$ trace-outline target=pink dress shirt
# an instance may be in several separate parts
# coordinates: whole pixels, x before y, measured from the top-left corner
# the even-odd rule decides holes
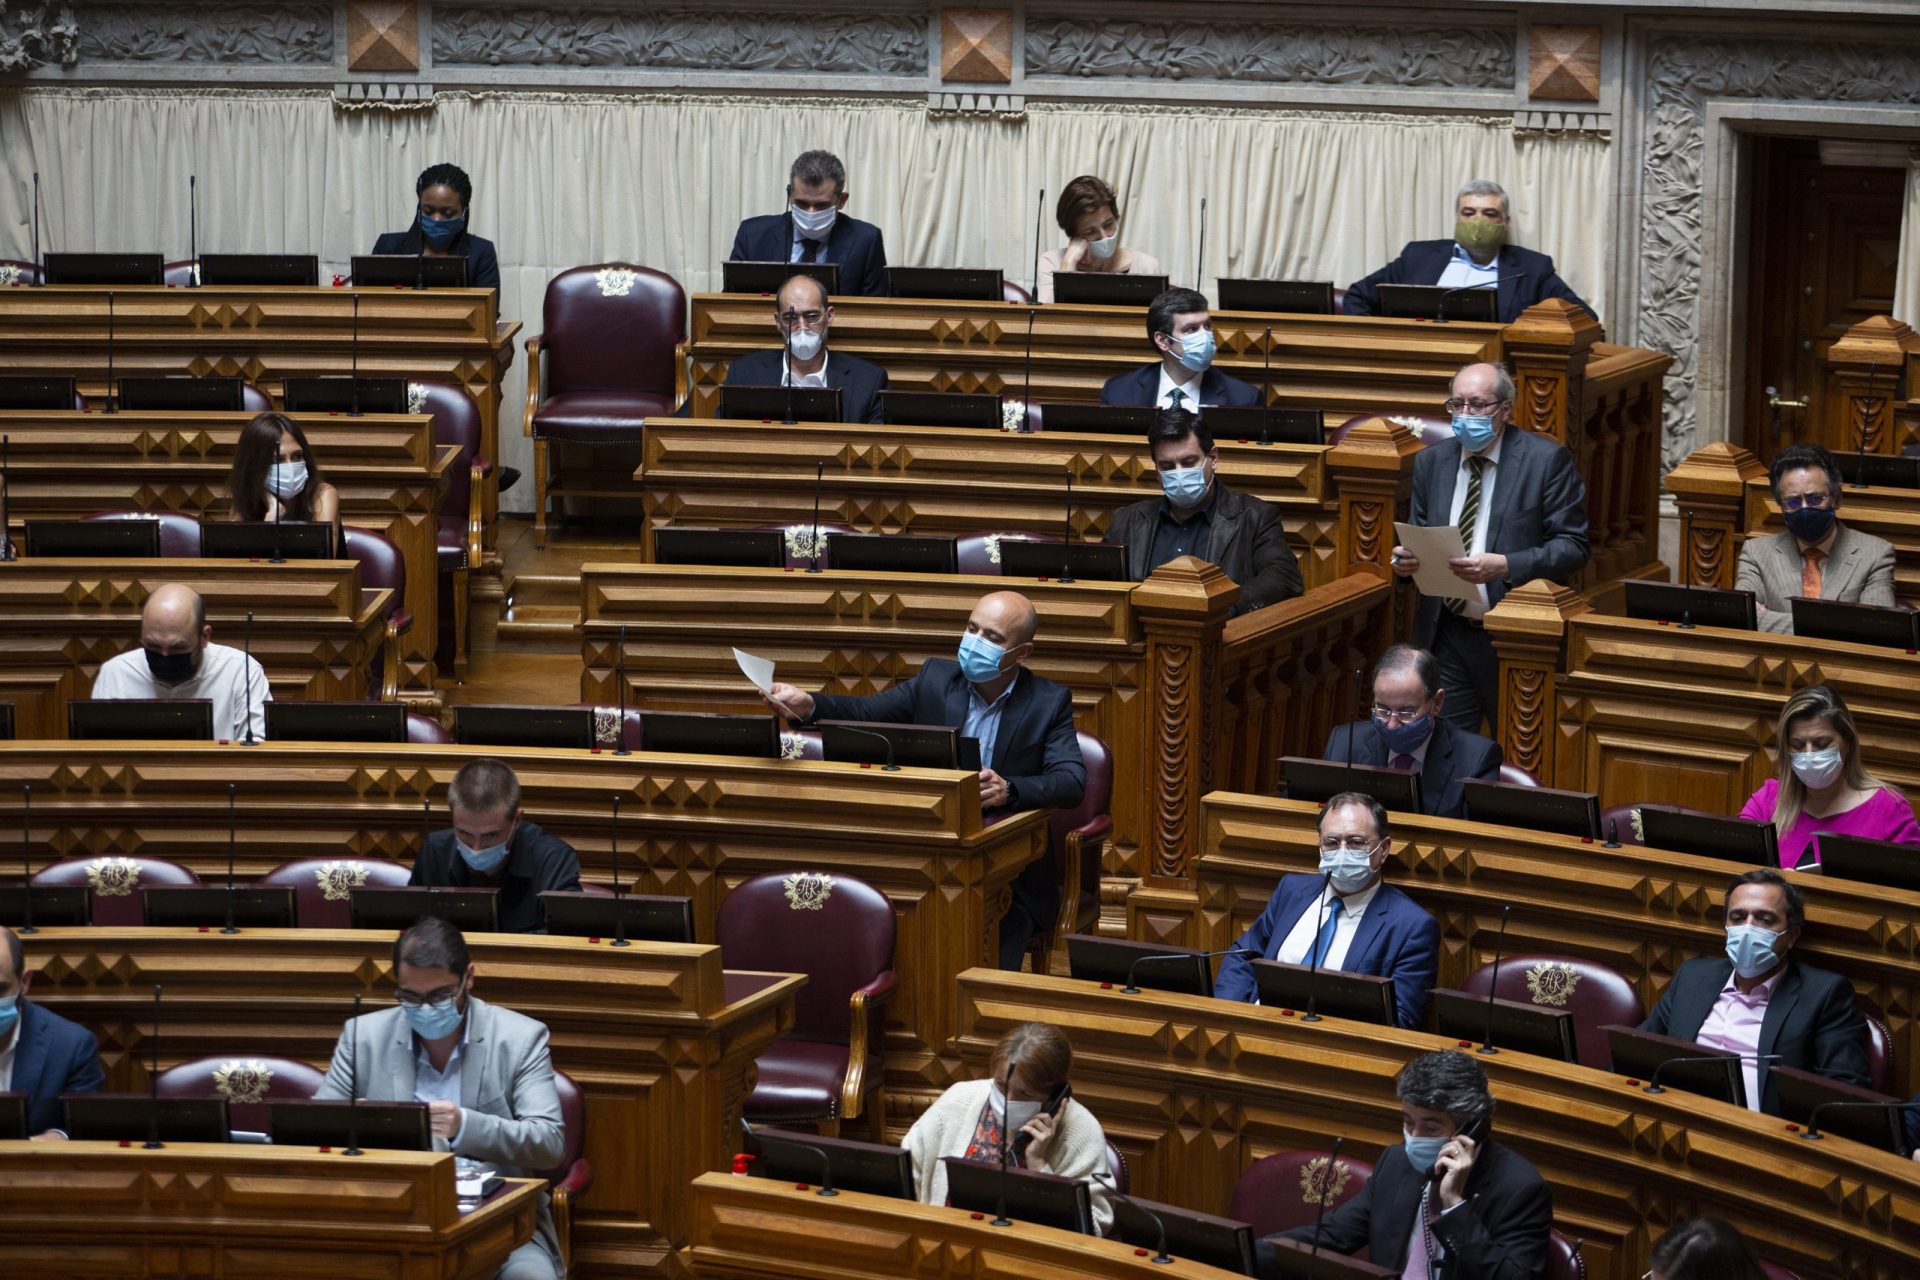
[[[1783,963],[1773,975],[1750,992],[1742,993],[1736,985],[1736,977],[1732,972],[1697,1034],[1698,1043],[1710,1048],[1742,1054],[1757,1054],[1766,1010],[1773,990],[1787,970]],[[1761,1104],[1758,1061],[1742,1062],[1748,1108],[1757,1112]]]
[[[1892,788],[1882,788],[1852,809],[1818,818],[1802,812],[1789,829],[1777,835],[1781,867],[1819,866],[1819,852],[1813,838],[1816,831],[1920,845],[1920,824],[1916,824],[1913,808],[1901,794]],[[1780,785],[1777,779],[1769,779],[1746,803],[1739,816],[1744,819],[1771,821]]]

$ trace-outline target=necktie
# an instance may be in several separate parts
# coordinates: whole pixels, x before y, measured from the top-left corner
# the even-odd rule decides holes
[[[1176,388],[1169,392],[1169,409],[1178,410],[1182,408],[1185,398],[1184,394],[1180,389]]]
[[[810,239],[803,239],[801,243],[802,251],[798,261],[802,263],[813,263],[818,262],[823,246],[821,241]]]
[[[1462,506],[1459,524],[1462,544],[1466,554],[1472,555],[1481,499],[1483,474],[1489,460],[1483,457],[1476,456],[1468,458],[1469,478],[1466,493]],[[1442,603],[1450,611],[1456,614],[1463,614],[1465,607],[1465,601],[1449,598]]]
[[[1803,548],[1802,553],[1803,561],[1801,577],[1801,596],[1809,598],[1819,598],[1822,587],[1823,562],[1827,552],[1814,548]]]
[[[1414,766],[1414,759],[1410,754],[1401,753],[1394,756],[1390,763],[1392,768],[1398,770],[1411,770]]]
[[[1308,955],[1306,963],[1311,967],[1316,966],[1324,962],[1333,942],[1342,908],[1342,900],[1335,896],[1325,909],[1326,919]]]

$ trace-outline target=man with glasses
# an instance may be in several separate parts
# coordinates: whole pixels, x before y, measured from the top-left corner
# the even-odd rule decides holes
[[[1458,528],[1465,553],[1447,562],[1453,575],[1474,588],[1470,599],[1423,598],[1415,622],[1413,643],[1433,654],[1446,695],[1442,716],[1458,728],[1478,733],[1483,718],[1498,727],[1498,658],[1482,619],[1510,589],[1536,579],[1568,580],[1588,563],[1589,547],[1584,485],[1569,450],[1550,438],[1524,430],[1508,430],[1516,387],[1506,370],[1492,363],[1465,366],[1454,378],[1447,409],[1452,418],[1453,439],[1424,448],[1415,459],[1409,524]],[[1420,561],[1407,547],[1393,548],[1393,572],[1410,578]]]
[[[1362,793],[1346,792],[1331,797],[1319,816],[1320,875],[1292,874],[1282,877],[1262,914],[1234,945],[1262,959],[1393,979],[1397,1024],[1404,1029],[1421,1026],[1437,968],[1439,928],[1436,920],[1404,893],[1382,881],[1380,872],[1390,852],[1388,814],[1378,801]],[[1224,959],[1213,992],[1222,999],[1256,1001],[1257,986],[1248,956],[1231,954]]]
[[[724,385],[839,389],[841,393],[841,421],[849,423],[879,423],[882,415],[878,392],[888,389],[888,374],[875,364],[844,353],[829,354],[827,343],[835,312],[823,287],[813,277],[797,274],[788,278],[777,293],[774,320],[783,341],[782,350],[749,352],[730,363]],[[691,399],[677,410],[677,416],[689,416]]]
[[[1754,593],[1760,630],[1792,635],[1791,598],[1802,597],[1894,607],[1894,549],[1890,542],[1849,528],[1837,520],[1843,488],[1834,460],[1827,449],[1815,444],[1795,444],[1780,451],[1770,467],[1770,484],[1775,501],[1784,514],[1785,531],[1747,540],[1741,550],[1735,588]]]
[[[485,1002],[473,994],[476,970],[461,932],[442,919],[424,918],[400,935],[393,948],[396,1005],[351,1020],[338,1042],[318,1100],[344,1100],[356,1093],[364,1101],[409,1101],[427,1104],[435,1149],[489,1165],[504,1177],[534,1177],[558,1164],[566,1151],[563,1121],[549,1052],[547,1028],[535,1020]],[[544,1190],[533,1239],[513,1251],[497,1274],[498,1280],[556,1280],[561,1251]]]
[[[1390,646],[1376,665],[1372,679],[1373,701],[1370,719],[1334,728],[1322,753],[1326,760],[1419,772],[1421,780],[1421,811],[1431,816],[1464,817],[1464,779],[1497,779],[1503,752],[1496,742],[1448,723],[1440,715],[1446,697],[1433,656],[1408,644]]]

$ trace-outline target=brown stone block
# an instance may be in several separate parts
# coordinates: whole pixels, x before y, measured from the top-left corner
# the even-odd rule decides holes
[[[944,9],[941,16],[941,79],[949,82],[1008,83],[1011,79],[1013,44],[1013,15],[1012,10]]]
[[[1602,47],[1601,28],[1592,26],[1537,26],[1530,27],[1529,70],[1529,97],[1535,100],[1595,102],[1599,100]]]
[[[355,72],[419,72],[419,5],[409,0],[390,2],[386,0],[351,0],[347,5],[348,69]]]

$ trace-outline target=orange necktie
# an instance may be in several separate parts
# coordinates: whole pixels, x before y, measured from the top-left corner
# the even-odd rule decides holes
[[[1801,593],[1803,597],[1816,599],[1820,597],[1822,582],[1822,565],[1827,552],[1813,548],[1807,548],[1803,550],[1803,562],[1801,580]]]

